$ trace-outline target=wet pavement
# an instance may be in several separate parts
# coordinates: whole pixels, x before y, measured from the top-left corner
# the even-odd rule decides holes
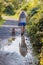
[[[0,39],[3,39],[3,38],[9,38],[10,36],[12,36],[11,32],[12,32],[12,27],[2,27],[0,28]],[[6,20],[6,22],[3,25],[14,25],[14,26],[18,26],[18,22],[13,20]],[[17,34],[19,34],[16,32]],[[19,28],[18,31],[19,31]],[[17,30],[16,30],[17,31]]]
[[[20,33],[21,33],[21,29],[15,29],[16,30],[16,34],[14,36],[12,36],[11,31],[13,31],[11,30],[11,27],[8,27],[6,28],[6,27],[2,27],[0,28],[0,65],[37,65],[38,64],[38,60],[34,54],[33,52],[33,47],[32,47],[32,44],[30,43],[30,39],[26,35],[23,36],[25,37],[25,42],[27,46],[27,53],[26,53],[26,56],[24,57],[21,55],[20,48],[19,48],[19,44],[21,44],[23,42],[21,41],[21,36]],[[10,20],[10,21],[8,20],[4,23],[5,25],[19,25],[16,23],[16,21],[13,20],[13,21]],[[15,22],[15,23],[14,23]],[[25,50],[25,49],[24,50]]]

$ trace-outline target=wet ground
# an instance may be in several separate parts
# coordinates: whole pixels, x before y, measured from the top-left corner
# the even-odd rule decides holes
[[[21,34],[21,29],[19,28],[20,29],[15,29],[16,33],[13,37],[11,33],[12,29],[11,27],[1,27],[0,30],[0,65],[37,65],[38,63],[38,59],[37,58],[34,54],[32,44],[30,43],[30,39],[25,35],[24,34],[25,40],[25,42],[27,46],[27,53],[25,57],[22,56],[20,52],[19,44],[21,44],[21,37],[20,32]],[[18,23],[16,21],[12,20],[8,20],[3,24],[6,25],[18,25]],[[25,49],[24,48],[24,50],[25,50]]]

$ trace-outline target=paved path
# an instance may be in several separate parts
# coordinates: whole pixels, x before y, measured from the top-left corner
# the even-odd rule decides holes
[[[12,41],[11,45],[7,46],[9,45],[4,46],[3,52],[2,50],[0,53],[0,65],[37,65],[37,60],[34,55],[32,49],[33,51],[32,45],[30,43],[29,38],[27,38],[25,37],[26,42],[29,49],[27,55],[24,57],[21,55],[19,49],[20,51],[19,47],[19,43],[21,40],[21,36],[18,37],[17,36],[15,41]],[[7,43],[7,42],[6,41],[6,43]]]
[[[0,25],[0,27],[9,27],[16,28],[20,28],[22,26],[12,25]]]
[[[7,21],[3,24],[6,25],[18,25],[18,21],[16,20],[5,20]]]
[[[6,20],[6,21],[3,25],[0,29],[0,39],[3,38],[7,38],[11,36],[12,27],[10,26],[14,25],[12,26],[17,26],[18,28],[18,21],[14,20]],[[19,29],[16,29],[16,31],[19,31]],[[5,24],[5,27],[2,27],[4,26]],[[9,26],[11,27],[8,27]],[[18,33],[17,32],[17,34],[18,34]]]
[[[33,53],[33,49],[31,44],[29,38],[25,36],[25,40],[28,48],[28,52],[26,56],[24,57],[21,55],[19,49],[20,51],[19,47],[19,43],[21,43],[21,37],[20,32],[21,34],[20,30],[21,31],[20,29],[16,29],[16,36],[13,37],[17,38],[11,42],[10,41],[10,45],[6,45],[8,44],[8,38],[10,38],[12,36],[11,31],[11,27],[1,27],[0,30],[0,39],[3,39],[2,41],[0,40],[0,44],[1,44],[3,48],[1,52],[0,50],[0,65],[37,65],[37,60],[34,55]],[[14,20],[8,20],[2,25],[14,25],[18,26],[18,23]]]

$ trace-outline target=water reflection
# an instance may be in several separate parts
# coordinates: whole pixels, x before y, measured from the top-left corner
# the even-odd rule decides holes
[[[4,46],[8,46],[12,44],[12,43],[15,39],[15,37],[11,36],[13,37],[11,37],[7,39],[0,40],[0,50],[3,51],[4,50]]]
[[[25,57],[27,53],[27,46],[25,42],[25,37],[23,36],[21,36],[21,43],[19,44],[19,48],[21,55]]]

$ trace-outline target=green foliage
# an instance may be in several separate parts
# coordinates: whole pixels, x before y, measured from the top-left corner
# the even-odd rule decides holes
[[[36,7],[32,9],[30,13],[30,15],[31,17],[38,13],[38,11],[39,7]]]
[[[0,21],[0,25],[2,25],[5,21],[5,19],[1,19]]]
[[[27,11],[27,7],[26,7],[22,9],[25,11]]]
[[[43,31],[43,18],[38,21],[40,21],[38,25],[39,26],[39,30],[42,31]]]
[[[30,39],[33,44],[34,47],[36,47],[37,52],[39,53],[39,49],[41,49],[41,46],[42,46],[42,41],[41,41],[42,35],[39,33],[42,32],[42,29],[43,29],[43,24],[42,24],[42,21],[41,22],[39,21],[37,24],[32,24],[32,21],[31,24],[29,24],[29,28],[27,29],[27,31],[30,37]],[[40,27],[41,26],[41,28]],[[41,29],[41,30],[40,30]]]
[[[2,12],[2,3],[0,1],[0,21],[2,18],[1,16]]]
[[[31,12],[27,12],[28,14],[28,18],[29,18],[27,27],[27,31],[29,38],[30,36],[30,41],[32,42],[33,46],[38,54],[39,52],[40,54],[40,50],[43,44],[43,19],[42,14],[43,16],[43,10],[41,6],[39,7],[38,5],[37,7],[33,7],[30,11]]]
[[[14,13],[14,7],[13,9],[12,5],[9,5],[5,8],[4,13],[11,15],[15,14]]]

